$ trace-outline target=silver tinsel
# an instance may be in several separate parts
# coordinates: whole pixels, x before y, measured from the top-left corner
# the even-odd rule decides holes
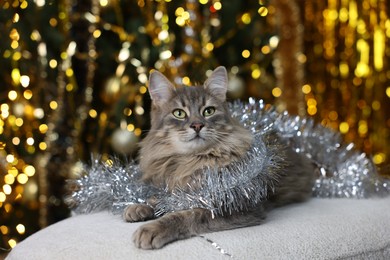
[[[114,159],[112,164],[106,164],[97,159],[93,159],[91,166],[85,168],[86,174],[79,179],[70,181],[77,188],[67,199],[68,204],[73,206],[74,213],[87,213],[110,209],[115,213],[120,213],[127,205],[135,203],[147,203],[148,198],[153,197],[158,200],[155,209],[156,217],[173,211],[199,207],[211,210],[215,214],[226,214],[247,209],[266,199],[268,190],[272,190],[273,184],[278,178],[278,170],[285,164],[278,142],[274,142],[272,133],[276,133],[294,149],[297,153],[301,153],[310,158],[317,167],[318,178],[313,188],[313,196],[331,198],[335,197],[364,198],[375,196],[384,196],[390,194],[390,181],[382,178],[378,175],[374,164],[366,155],[353,149],[353,144],[343,144],[340,134],[313,122],[312,120],[277,112],[274,108],[266,109],[264,102],[250,99],[248,103],[237,102],[229,105],[233,117],[237,119],[254,134],[254,142],[242,161],[233,163],[226,167],[216,169],[210,168],[204,168],[204,179],[192,181],[201,183],[200,187],[189,183],[187,189],[177,189],[170,192],[166,190],[142,183],[140,179],[141,171],[135,162],[122,163]]]

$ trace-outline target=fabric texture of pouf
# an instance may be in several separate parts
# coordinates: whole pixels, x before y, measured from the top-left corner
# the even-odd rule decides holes
[[[135,247],[132,241],[132,233],[143,223],[125,223],[119,216],[106,212],[75,216],[52,225],[32,235],[17,245],[8,255],[7,260],[42,259],[189,259],[227,259],[232,257],[236,259],[390,259],[390,198],[378,199],[357,200],[353,199],[312,199],[306,203],[296,204],[273,210],[262,225],[208,234],[172,243],[159,250],[142,250]]]

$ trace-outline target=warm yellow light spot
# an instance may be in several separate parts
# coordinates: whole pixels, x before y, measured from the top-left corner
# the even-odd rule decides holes
[[[339,130],[342,134],[346,134],[349,130],[349,124],[346,122],[341,122],[339,126]]]
[[[96,39],[100,37],[101,34],[102,36],[102,31],[98,30],[95,30],[92,35],[94,35],[92,36]]]
[[[215,10],[219,10],[223,7],[222,6],[221,2],[215,2],[213,6]]]
[[[311,91],[311,86],[307,84],[306,84],[302,86],[302,92],[305,94],[309,94]]]
[[[21,184],[26,184],[28,180],[28,176],[26,174],[22,173],[17,176],[17,181]]]
[[[129,108],[125,108],[123,112],[125,116],[131,116],[132,112],[133,111]]]
[[[5,202],[6,198],[6,195],[2,192],[0,192],[0,203],[1,203]]]
[[[389,97],[390,99],[390,87],[387,87],[386,89],[386,93],[387,97]]]
[[[8,234],[9,230],[7,226],[3,225],[1,226],[0,227],[0,232],[4,235]]]
[[[169,26],[167,24],[169,21],[169,16],[166,14],[164,14],[161,19],[161,21],[163,24],[164,22],[163,27],[162,29],[167,30],[169,29]],[[164,27],[165,26],[167,27]]]
[[[359,120],[358,131],[360,135],[364,135],[367,134],[368,130],[367,122],[365,120],[361,120],[360,122]]]
[[[250,24],[251,22],[251,15],[248,13],[244,13],[241,17],[242,22],[245,24]]]
[[[7,59],[11,56],[12,52],[9,50],[5,50],[3,54],[3,57]]]
[[[297,60],[301,63],[306,63],[307,59],[306,55],[302,53],[299,53],[297,56]]]
[[[184,11],[181,15],[184,20],[189,20],[190,18],[190,13],[186,11]]]
[[[3,192],[7,195],[11,194],[12,192],[12,187],[8,184],[4,184],[3,187]]]
[[[280,97],[282,93],[282,90],[278,87],[276,87],[272,89],[272,95],[275,97]]]
[[[184,26],[185,24],[185,20],[180,16],[178,17],[177,17],[175,21],[176,21],[176,24],[180,26]]]
[[[143,115],[144,114],[144,110],[141,106],[137,106],[135,109],[136,114],[141,115]]]
[[[25,226],[22,224],[18,224],[16,227],[17,232],[20,234],[24,234],[25,232]]]
[[[26,0],[24,1],[20,4],[20,8],[22,9],[26,9],[28,5],[28,3]]]
[[[139,89],[139,91],[141,94],[145,94],[147,92],[147,88],[145,86],[141,86]]]
[[[161,58],[159,59],[165,60],[169,59],[172,55],[171,51],[169,50],[164,50],[166,51],[162,51],[159,56]],[[146,80],[147,78],[145,74]],[[141,82],[143,82],[142,80]]]
[[[242,57],[247,58],[249,58],[250,54],[250,51],[248,50],[243,50],[242,53]]]
[[[89,116],[92,118],[96,118],[97,116],[97,111],[94,109],[90,109],[89,112]]]
[[[374,66],[377,71],[381,71],[383,68],[383,62],[385,58],[386,42],[386,38],[385,33],[382,29],[378,24],[375,28],[374,33]]]
[[[12,167],[12,168],[8,170],[8,174],[10,174],[15,177],[19,174],[18,170],[14,167]]]
[[[317,101],[315,99],[311,98],[310,97],[307,101],[307,105],[310,106],[316,106],[317,105]]]
[[[102,7],[104,7],[108,5],[108,0],[100,0],[99,2]]]
[[[66,52],[61,52],[60,56],[62,60],[66,60],[68,57],[68,53]]]
[[[14,22],[12,23],[17,23],[19,21],[20,17],[18,13],[15,13],[12,20]]]
[[[39,127],[39,131],[43,134],[45,134],[47,132],[48,128],[49,127],[45,124],[41,124]]]
[[[357,65],[357,66],[355,70],[355,75],[358,77],[364,77],[368,76],[370,72],[370,68],[366,63],[360,62]]]
[[[57,62],[55,59],[51,59],[49,62],[49,67],[53,69],[56,68],[58,63]]]
[[[214,45],[213,44],[209,42],[210,43],[207,43],[205,47],[207,51],[212,51],[214,49]]]
[[[18,96],[17,92],[13,90],[11,90],[10,92],[9,90],[8,97],[11,101],[12,101],[16,100]]]
[[[40,142],[39,145],[39,149],[43,151],[47,149],[47,144],[44,142]]]
[[[127,126],[127,130],[131,132],[135,130],[135,126],[132,124],[128,124]]]
[[[30,177],[34,176],[35,172],[35,168],[31,165],[26,165],[28,166],[25,166],[23,171],[26,175]]]
[[[49,24],[53,27],[54,27],[58,24],[57,19],[53,18],[52,17],[49,21]]]
[[[182,83],[185,85],[190,85],[190,81],[189,77],[185,76],[184,78],[183,76]]]
[[[30,100],[32,98],[33,94],[31,90],[25,90],[23,93],[24,98],[28,100]]]
[[[69,92],[73,91],[74,87],[72,83],[71,85],[70,83],[66,85],[66,90]]]
[[[137,136],[140,136],[142,132],[143,131],[139,128],[137,128],[134,130],[134,134]]]
[[[15,53],[14,51],[13,57],[12,55],[13,60],[17,61],[21,59],[22,55],[21,52],[17,51]]]
[[[69,68],[68,69],[67,68],[65,72],[66,76],[71,77],[72,77],[74,73],[73,70],[74,69]]]
[[[51,101],[49,104],[49,105],[52,110],[56,110],[58,107],[58,105],[56,101]]]
[[[264,6],[263,6],[259,8],[258,11],[259,15],[263,17],[267,16],[268,12],[268,9]]]
[[[4,182],[7,184],[11,185],[15,182],[15,178],[13,174],[8,173],[8,174],[4,176]]]
[[[20,81],[20,76],[21,78],[20,71],[18,68],[14,68],[11,73],[11,77],[15,85],[19,85]]]
[[[20,46],[19,45],[18,41],[14,40],[10,43],[12,44],[10,45],[12,49],[16,49]]]
[[[20,38],[20,36],[16,28],[13,28],[10,33],[9,35],[10,39],[15,40],[13,41],[18,41]]]
[[[309,106],[307,109],[308,114],[312,116],[316,114],[317,112],[317,107],[315,106]]]
[[[333,121],[337,120],[338,117],[338,113],[335,111],[330,111],[328,115],[329,119]]]
[[[261,52],[266,55],[267,54],[269,54],[271,50],[270,46],[266,45],[261,48]]]
[[[386,158],[386,155],[383,153],[378,153],[374,155],[373,158],[373,162],[376,164],[380,164],[384,162],[385,162]]]
[[[204,5],[208,3],[208,0],[199,0],[199,3]]]
[[[0,109],[0,110],[4,111],[2,110],[9,110],[9,105],[4,103],[5,104],[1,104]]]
[[[253,70],[251,74],[251,75],[253,79],[257,79],[260,78],[261,74],[261,70],[257,68]]]
[[[184,11],[184,8],[180,7],[178,7],[175,11],[175,15],[177,16],[181,16]]]
[[[21,127],[22,126],[24,122],[22,118],[16,118],[15,123],[16,126]]]
[[[378,101],[376,100],[372,102],[372,109],[376,111],[380,110],[381,106],[381,103]]]
[[[16,240],[12,239],[11,238],[8,242],[9,246],[12,248],[14,248],[15,247],[17,243]]]

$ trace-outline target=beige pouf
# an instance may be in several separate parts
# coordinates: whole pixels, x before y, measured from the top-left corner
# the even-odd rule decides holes
[[[42,259],[153,259],[228,259],[232,257],[236,259],[390,259],[390,198],[380,199],[359,200],[351,199],[313,199],[305,203],[292,205],[274,210],[270,213],[263,225],[227,231],[206,234],[202,237],[195,237],[185,240],[174,242],[159,250],[142,250],[135,247],[132,242],[132,234],[141,223],[125,223],[120,217],[107,212],[72,217],[50,226],[36,233],[17,245],[8,256],[7,260]]]

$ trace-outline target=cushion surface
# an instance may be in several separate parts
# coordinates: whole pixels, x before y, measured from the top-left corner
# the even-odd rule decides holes
[[[8,260],[29,259],[157,259],[227,259],[231,256],[237,259],[390,259],[390,198],[378,199],[357,200],[353,199],[312,199],[305,203],[291,205],[271,211],[263,224],[258,226],[206,234],[188,239],[174,242],[158,250],[144,250],[138,249],[134,246],[131,238],[133,233],[142,223],[125,223],[119,216],[106,212],[75,216],[52,225],[34,234],[18,244],[7,257]]]

